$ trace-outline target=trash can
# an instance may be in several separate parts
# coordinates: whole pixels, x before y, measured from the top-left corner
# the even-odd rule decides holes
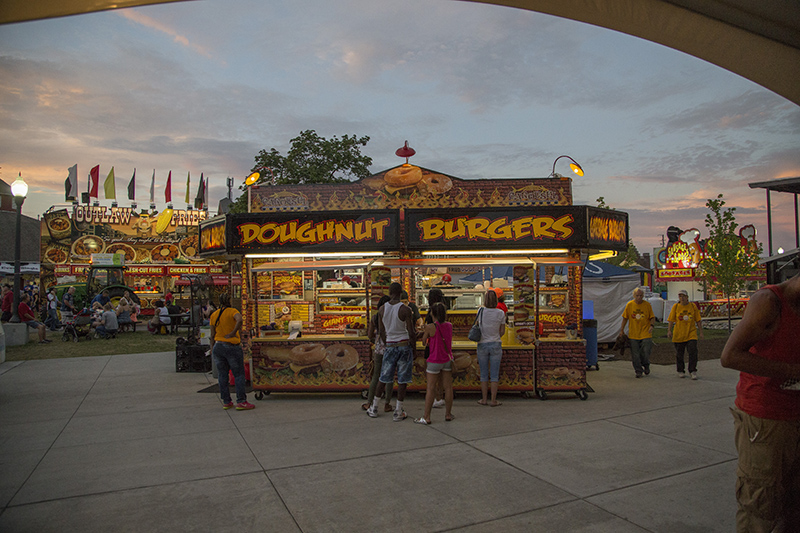
[[[593,319],[585,319],[582,322],[584,340],[586,340],[586,346],[587,370],[589,370],[593,367],[599,371],[598,356],[597,329],[597,320]]]

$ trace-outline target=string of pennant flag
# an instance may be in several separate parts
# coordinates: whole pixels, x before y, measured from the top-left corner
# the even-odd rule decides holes
[[[65,181],[65,201],[75,201],[79,198],[78,174],[77,163],[68,169],[68,176]],[[209,193],[208,178],[204,178],[203,173],[201,173],[197,192],[193,199],[194,208],[205,209],[209,206],[208,197]],[[87,190],[89,199],[93,198],[99,199],[100,168],[98,164],[90,170],[88,176],[88,185]],[[113,165],[103,184],[105,199],[116,202],[116,181]],[[136,181],[136,168],[127,186],[127,199],[135,203]],[[172,204],[172,172],[169,171],[164,190],[164,196],[167,204]],[[186,205],[192,205],[190,172],[187,172],[185,199]],[[151,180],[149,192],[151,206],[155,204],[155,192],[156,172],[154,168]]]

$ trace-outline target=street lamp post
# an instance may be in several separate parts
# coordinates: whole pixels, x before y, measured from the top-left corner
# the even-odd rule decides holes
[[[15,244],[14,288],[12,311],[12,315],[9,321],[11,323],[20,323],[21,321],[18,312],[18,307],[20,302],[21,282],[21,276],[20,272],[21,268],[20,262],[21,250],[21,212],[28,190],[28,186],[21,177],[21,172],[18,177],[11,186],[11,190],[14,197],[17,208]]]

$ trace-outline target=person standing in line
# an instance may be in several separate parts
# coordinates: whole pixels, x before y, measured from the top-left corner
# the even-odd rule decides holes
[[[627,303],[622,315],[622,324],[619,332],[620,336],[624,335],[625,325],[629,326],[628,336],[630,341],[632,361],[635,372],[636,378],[640,378],[644,375],[650,375],[650,356],[652,348],[652,334],[654,329],[655,319],[651,304],[644,300],[644,292],[640,287],[633,290],[633,299]]]
[[[58,316],[58,307],[60,302],[57,297],[55,287],[51,287],[48,292],[47,297],[47,311],[49,327],[50,331],[55,331],[61,327]]]
[[[74,295],[77,289],[74,286],[70,286],[62,297],[61,308],[62,322],[66,323],[73,322],[75,312],[76,312]]]
[[[676,362],[678,378],[686,378],[684,357],[684,353],[688,350],[689,362],[689,373],[692,380],[697,380],[698,342],[698,338],[703,339],[703,333],[700,312],[694,303],[689,302],[687,290],[680,290],[678,294],[679,302],[673,305],[668,318],[668,330],[667,337],[672,339],[676,352]]]
[[[398,390],[396,406],[393,415],[393,421],[401,421],[407,418],[407,414],[403,408],[407,385],[412,382],[413,355],[416,342],[416,334],[414,322],[414,315],[410,307],[401,302],[402,288],[401,283],[393,282],[390,286],[389,291],[390,301],[383,305],[378,312],[379,334],[385,345],[383,362],[379,386],[372,404],[367,411],[368,416],[374,418],[378,416],[378,402],[388,383],[392,382],[397,371]]]
[[[453,393],[452,379],[453,363],[452,347],[453,327],[447,320],[446,306],[440,301],[431,305],[429,315],[433,316],[435,321],[425,326],[423,336],[423,343],[430,348],[430,354],[427,360],[426,374],[427,386],[423,416],[414,420],[416,424],[431,425],[431,411],[433,407],[437,386],[440,382],[444,391],[446,412],[445,413],[445,421],[451,421],[456,418],[452,415]]]
[[[800,400],[800,351],[798,347],[798,333],[800,329],[800,273],[777,285],[769,285],[756,292],[750,299],[742,319],[733,331],[724,348],[720,360],[723,367],[741,371],[736,390],[735,406],[731,410],[734,420],[736,446],[738,454],[737,478],[735,492],[737,501],[736,526],[739,533],[786,532],[800,530]],[[800,262],[796,257],[795,268],[800,267]]]
[[[482,399],[477,402],[481,405],[500,406],[501,402],[497,401],[497,395],[500,365],[502,357],[502,337],[505,332],[505,323],[506,315],[502,310],[497,308],[498,302],[497,293],[491,289],[485,292],[484,301],[484,306],[478,311],[479,315],[478,319],[481,332],[481,339],[477,345],[477,356],[480,369],[480,376]],[[491,397],[489,397],[489,389],[491,389]]]
[[[230,294],[222,293],[219,299],[221,307],[210,316],[210,342],[212,354],[218,373],[218,380],[223,409],[231,409],[234,405],[229,390],[229,372],[233,372],[237,402],[235,406],[236,410],[249,410],[256,407],[247,401],[245,388],[246,382],[243,351],[241,346],[240,333],[243,322],[242,316],[239,311],[231,306]]]
[[[505,303],[505,298],[503,290],[500,288],[495,288],[491,289],[497,294],[498,301],[497,308],[501,310],[505,313],[508,313],[508,308]]]
[[[433,288],[429,290],[428,297],[428,311],[424,320],[425,328],[429,325],[434,323],[435,321],[431,311],[434,304],[439,303],[445,304],[444,296],[442,290],[438,288]],[[444,407],[446,403],[443,390],[441,374],[439,374],[435,389],[434,400],[432,406],[434,408],[439,408]],[[425,345],[424,357],[427,362],[430,354],[430,350],[429,346]]]
[[[378,386],[381,373],[385,346],[378,333],[378,314],[377,312],[371,317],[368,329],[367,336],[374,345],[373,350],[373,369],[371,381],[368,394],[367,402],[361,405],[363,410],[367,410],[373,402]],[[393,383],[389,383],[386,389],[384,407],[384,412],[391,412],[393,409],[391,405],[391,400],[393,392]],[[378,311],[386,303],[390,300],[389,296],[383,294],[378,303]]]

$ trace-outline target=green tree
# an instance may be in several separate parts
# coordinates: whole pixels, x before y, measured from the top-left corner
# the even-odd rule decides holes
[[[640,254],[634,244],[629,239],[628,244],[628,248],[625,253],[620,254],[607,260],[608,263],[625,268],[639,264]]]
[[[255,162],[251,172],[260,172],[260,177],[255,184],[264,184],[273,183],[277,185],[339,183],[361,179],[370,175],[369,167],[373,159],[361,153],[361,148],[366,145],[370,139],[367,135],[361,137],[344,135],[340,138],[334,135],[330,140],[320,136],[313,130],[306,130],[290,141],[291,147],[285,156],[275,149],[261,150],[255,158]],[[247,212],[247,194],[243,194],[231,205],[231,213]],[[245,190],[248,185],[241,185],[240,189]]]
[[[757,269],[761,250],[761,244],[755,250],[743,243],[736,233],[738,225],[735,218],[735,208],[723,208],[726,204],[721,193],[717,198],[707,200],[706,205],[711,212],[705,215],[705,225],[709,231],[709,237],[706,243],[706,249],[698,269],[705,292],[720,292],[728,301],[728,328],[730,333],[731,329],[730,300],[732,296],[736,297],[746,284],[746,277]]]

